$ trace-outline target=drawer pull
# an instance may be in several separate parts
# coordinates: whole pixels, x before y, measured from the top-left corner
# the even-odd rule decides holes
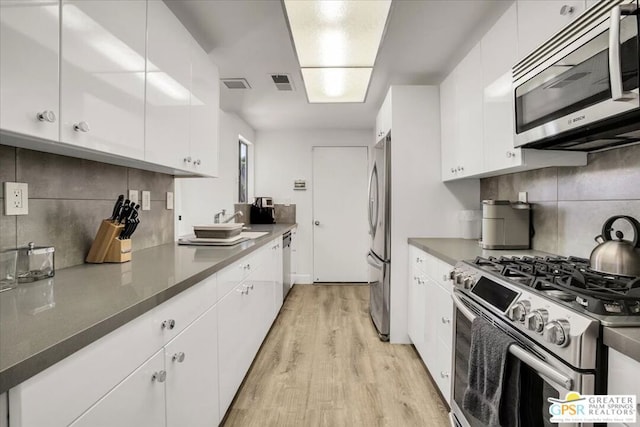
[[[160,383],[164,382],[166,379],[166,371],[164,370],[160,370],[162,371],[154,372],[151,379],[155,382],[156,381]]]
[[[452,322],[451,321],[449,318],[443,317],[442,316],[441,320],[443,324],[447,324]]]
[[[183,352],[178,352],[172,356],[172,361],[175,362],[181,363],[184,362],[185,358],[185,353]]]
[[[244,286],[240,289],[237,289],[237,292],[241,293],[243,295],[248,295],[249,291],[246,286]]]
[[[163,329],[167,329],[171,330],[174,329],[175,325],[175,320],[173,319],[169,319],[164,321],[161,323],[161,328]]]

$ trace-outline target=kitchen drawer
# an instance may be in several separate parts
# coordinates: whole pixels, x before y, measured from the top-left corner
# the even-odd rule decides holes
[[[137,368],[195,319],[215,303],[216,287],[216,279],[215,275],[195,285],[148,312],[136,318],[10,390],[11,427],[33,427],[67,425],[97,401]],[[174,320],[173,328],[162,328],[161,323],[165,320]]]
[[[441,340],[437,340],[437,354],[435,358],[435,365],[433,370],[431,370],[431,374],[441,392],[448,404],[451,404],[451,384],[452,362],[452,352],[451,347]]]
[[[217,276],[213,275],[170,299],[157,307],[150,312],[152,316],[152,336],[160,338],[160,345],[164,345],[176,336],[197,318],[216,303],[217,297]]]
[[[434,306],[435,314],[436,335],[441,342],[447,343],[451,348],[453,339],[453,330],[452,326],[453,312],[453,302],[449,293],[438,285],[435,285],[430,288],[433,292],[432,296],[435,302]]]
[[[256,271],[263,264],[270,253],[268,250],[270,246],[266,245],[261,248],[230,265],[217,274],[218,276],[218,300],[221,299],[254,271]]]
[[[435,270],[433,275],[438,284],[450,293],[452,292],[453,288],[453,284],[449,276],[454,267],[447,263],[438,259],[434,258],[435,264]]]
[[[434,258],[423,251],[411,245],[410,246],[409,257],[411,265],[424,273],[430,274],[428,273],[433,270],[433,266]]]

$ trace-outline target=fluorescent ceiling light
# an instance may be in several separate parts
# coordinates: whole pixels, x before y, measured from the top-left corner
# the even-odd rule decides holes
[[[285,0],[284,2],[295,47],[301,67],[373,67],[382,38],[391,3],[391,0],[360,0],[356,1],[340,0],[321,0],[311,1]]]
[[[301,69],[309,102],[314,103],[355,102],[364,102],[374,64],[382,39],[392,0],[310,0],[306,1],[294,0],[283,0],[294,45]]]
[[[372,68],[301,68],[309,102],[314,103],[337,103],[364,102],[368,86],[372,71]]]

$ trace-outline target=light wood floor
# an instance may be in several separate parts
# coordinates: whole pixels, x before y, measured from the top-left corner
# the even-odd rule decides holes
[[[296,285],[292,290],[253,364],[227,415],[224,426],[285,426],[306,427],[325,426],[329,427],[392,426],[396,427],[449,426],[447,413],[427,375],[425,368],[414,349],[408,345],[395,345],[379,342],[368,314],[368,287],[360,285]]]

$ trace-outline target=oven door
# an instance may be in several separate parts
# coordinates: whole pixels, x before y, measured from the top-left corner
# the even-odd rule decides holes
[[[543,47],[531,64],[519,68],[519,63],[514,69],[514,83],[516,147],[570,131],[635,110],[640,109],[640,102],[638,94],[639,80],[638,15],[624,15],[619,5],[609,12],[608,18],[580,37],[565,44],[564,48],[557,51],[554,44],[547,52]]]
[[[555,426],[566,427],[576,425],[551,423],[550,419],[548,398],[563,399],[569,391],[576,391],[582,394],[594,394],[595,378],[594,373],[583,373],[575,371],[558,360],[545,350],[528,339],[503,321],[482,308],[475,302],[458,290],[454,290],[453,297],[455,307],[454,338],[454,365],[452,411],[452,425],[458,427],[485,427],[480,421],[463,409],[463,396],[468,384],[468,370],[471,336],[471,323],[476,316],[482,315],[513,337],[519,343],[510,347],[510,353],[521,361],[521,419],[524,426]]]

